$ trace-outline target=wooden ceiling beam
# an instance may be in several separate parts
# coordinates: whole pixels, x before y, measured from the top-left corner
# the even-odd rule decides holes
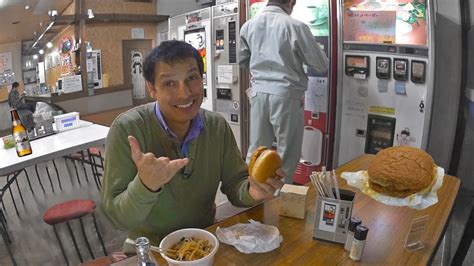
[[[55,25],[69,25],[80,21],[84,16],[86,24],[111,23],[157,23],[165,21],[170,17],[166,15],[153,15],[131,14],[95,14],[94,18],[88,19],[86,15],[79,16],[69,15],[62,15],[54,17]]]

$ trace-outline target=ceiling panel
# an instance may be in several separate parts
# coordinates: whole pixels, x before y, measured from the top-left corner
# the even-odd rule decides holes
[[[0,0],[0,24],[2,28],[0,32],[0,44],[27,40],[31,40],[35,38],[34,31],[38,35],[42,33],[49,23],[48,10],[57,10],[59,14],[74,1],[70,0]],[[29,5],[30,9],[26,10],[24,5]]]

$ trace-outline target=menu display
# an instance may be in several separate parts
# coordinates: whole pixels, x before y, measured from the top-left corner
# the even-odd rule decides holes
[[[388,43],[427,46],[427,35],[426,12],[427,12],[425,0],[389,0],[385,1],[371,0],[344,0],[344,41],[354,41],[372,43]],[[384,31],[387,36],[384,36]]]

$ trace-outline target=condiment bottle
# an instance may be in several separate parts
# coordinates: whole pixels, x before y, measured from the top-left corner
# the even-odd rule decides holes
[[[32,154],[32,151],[27,131],[23,124],[21,122],[20,117],[17,110],[15,109],[11,109],[10,112],[11,112],[12,122],[12,134],[14,139],[17,155],[20,157]]]
[[[135,240],[136,251],[137,253],[137,266],[157,266],[158,264],[154,258],[150,251],[150,243],[147,237],[140,237]]]
[[[360,225],[358,225],[354,234],[354,236],[349,256],[352,260],[356,261],[360,261],[364,250],[365,245],[365,241],[369,230],[366,226]]]
[[[346,251],[350,251],[351,249],[353,239],[355,230],[357,229],[355,228],[363,222],[358,218],[356,217],[351,217],[348,228],[348,232],[347,237],[344,247],[344,248]]]

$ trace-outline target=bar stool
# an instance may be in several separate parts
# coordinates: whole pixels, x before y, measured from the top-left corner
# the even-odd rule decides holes
[[[465,258],[474,239],[474,206],[472,206],[470,214],[468,220],[465,226],[464,230],[460,243],[458,247],[451,263],[451,265],[462,265]]]
[[[77,242],[69,222],[76,219],[79,219],[82,234],[90,254],[93,259],[95,258],[85,232],[82,217],[91,214],[93,219],[93,223],[96,231],[104,253],[107,257],[107,252],[97,225],[96,219],[94,213],[96,206],[95,202],[92,200],[72,200],[57,204],[48,209],[44,214],[43,219],[47,224],[52,225],[56,237],[58,241],[64,258],[69,266],[69,263],[65,250],[59,237],[56,226],[61,223],[66,223],[68,231],[73,241],[74,246],[81,262],[84,262],[83,258],[78,247]]]

